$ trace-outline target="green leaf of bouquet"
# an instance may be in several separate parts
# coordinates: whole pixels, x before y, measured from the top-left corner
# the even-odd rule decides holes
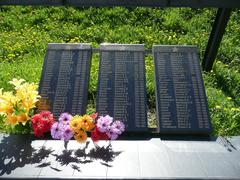
[[[9,126],[12,131],[17,124],[15,125],[11,125],[13,124],[9,125]]]
[[[35,113],[35,109],[33,108],[31,109],[30,109],[28,114],[30,117],[34,115]]]
[[[17,114],[19,110],[17,109],[19,109],[17,104],[14,104],[13,108],[14,114]]]

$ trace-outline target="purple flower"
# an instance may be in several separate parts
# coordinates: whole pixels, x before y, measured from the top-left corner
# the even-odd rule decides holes
[[[65,142],[66,141],[70,140],[73,136],[73,134],[70,128],[70,126],[66,126],[63,128],[61,140],[62,138]]]
[[[59,122],[63,123],[64,124],[69,124],[70,119],[71,121],[72,116],[68,113],[62,113],[59,118]]]
[[[113,121],[112,127],[119,130],[118,132],[120,132],[117,134],[121,135],[119,134],[123,134],[121,133],[125,131],[125,126],[123,122],[119,121],[115,121],[114,123]]]
[[[62,134],[61,130],[59,126],[59,124],[60,123],[56,122],[52,125],[51,130],[51,135],[53,139],[61,139],[61,134]]]
[[[61,130],[62,132],[63,130],[63,129],[67,127],[67,126],[71,126],[69,124],[71,123],[68,121],[62,121],[60,122],[59,123],[59,127]]]
[[[97,121],[97,127],[100,132],[104,133],[108,131],[109,127],[111,124],[113,120],[113,118],[108,115],[104,116],[105,117],[101,116],[100,117]]]
[[[108,137],[112,140],[116,140],[118,137],[120,130],[116,128],[115,128],[112,126],[110,126],[110,127],[106,133],[107,133]]]

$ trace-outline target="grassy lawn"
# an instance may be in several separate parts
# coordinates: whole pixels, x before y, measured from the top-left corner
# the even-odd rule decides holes
[[[216,9],[201,9],[179,8],[172,9],[132,8],[94,8],[52,7],[40,7],[2,6],[0,10],[0,88],[7,90],[12,90],[12,87],[7,82],[14,77],[23,78],[30,82],[34,82],[38,83],[40,78],[42,65],[46,49],[48,43],[53,42],[91,42],[94,47],[98,47],[100,43],[106,42],[117,43],[144,43],[146,48],[151,48],[153,44],[164,44],[197,45],[200,50],[200,57],[202,60],[203,55],[214,18],[216,13]],[[211,117],[214,128],[214,135],[240,135],[240,32],[240,11],[234,11],[232,15],[225,34],[212,71],[208,73],[203,73]],[[148,104],[149,108],[150,125],[154,125],[155,111],[155,100],[153,68],[152,56],[146,56],[146,63]],[[94,111],[94,103],[95,99],[98,69],[98,64],[99,54],[94,54],[92,62],[89,92],[89,100],[88,111]]]

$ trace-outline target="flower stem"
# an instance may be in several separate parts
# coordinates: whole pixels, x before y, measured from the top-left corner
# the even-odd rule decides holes
[[[64,147],[67,151],[67,146],[69,142],[70,141],[64,141]]]

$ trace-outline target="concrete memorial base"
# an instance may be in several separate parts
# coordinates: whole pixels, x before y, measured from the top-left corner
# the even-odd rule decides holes
[[[220,137],[202,141],[192,140],[174,140],[170,138],[152,138],[141,140],[119,140],[110,142],[100,141],[96,148],[90,138],[86,144],[80,144],[72,139],[67,145],[67,149],[65,149],[63,141],[57,140],[50,140],[36,139],[31,136],[17,135],[9,135],[1,134],[0,137],[0,179],[240,179],[240,137],[234,137],[228,140],[224,138]]]

